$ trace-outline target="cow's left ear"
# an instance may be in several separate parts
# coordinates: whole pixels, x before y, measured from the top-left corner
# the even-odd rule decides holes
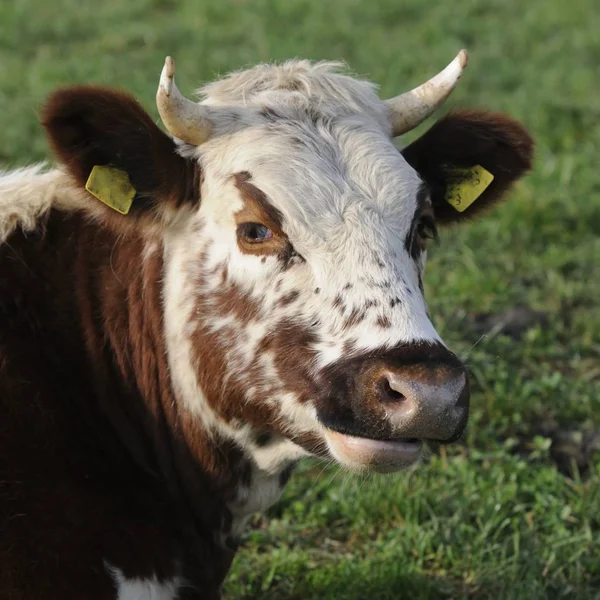
[[[132,96],[123,92],[99,87],[83,86],[60,89],[50,96],[41,114],[41,120],[53,149],[79,186],[90,191],[89,202],[111,222],[124,226],[130,223],[154,223],[167,222],[175,217],[182,208],[195,206],[199,199],[199,168],[196,162],[188,160],[178,154],[173,140],[158,127],[150,116]]]
[[[524,127],[517,121],[503,114],[476,110],[464,110],[448,114],[402,151],[404,157],[430,186],[436,219],[440,224],[458,222],[473,217],[502,198],[514,182],[521,177],[531,168],[534,141]]]

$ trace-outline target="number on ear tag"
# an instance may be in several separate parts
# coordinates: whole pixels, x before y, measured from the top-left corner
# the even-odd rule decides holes
[[[456,169],[451,172],[452,180],[446,191],[445,200],[459,212],[465,211],[485,190],[490,185],[494,178],[492,174],[480,165],[464,169]]]

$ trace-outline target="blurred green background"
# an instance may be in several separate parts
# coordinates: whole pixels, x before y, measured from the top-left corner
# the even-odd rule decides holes
[[[463,46],[470,51],[470,65],[447,107],[465,105],[507,111],[528,125],[537,142],[535,171],[485,220],[443,234],[441,246],[431,249],[426,283],[428,299],[438,329],[467,363],[473,375],[472,417],[465,443],[447,450],[416,472],[396,477],[357,478],[313,462],[304,464],[268,517],[255,517],[225,588],[229,598],[289,599],[508,598],[600,598],[600,236],[600,7],[597,0],[458,0],[451,2],[416,0],[184,0],[102,0],[13,0],[0,3],[0,167],[6,168],[50,158],[35,112],[56,85],[92,82],[125,88],[137,95],[155,117],[154,97],[165,54],[177,58],[179,88],[186,93],[227,71],[255,63],[296,57],[345,60],[353,71],[380,84],[383,96],[394,95],[423,81],[446,65]],[[409,135],[407,141],[422,132],[428,123]]]

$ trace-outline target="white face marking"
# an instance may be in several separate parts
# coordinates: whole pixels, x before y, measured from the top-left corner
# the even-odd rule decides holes
[[[170,580],[159,582],[156,576],[148,579],[133,578],[131,579],[125,577],[120,569],[107,565],[107,568],[113,577],[117,590],[117,600],[177,600],[179,590],[184,584],[184,580],[180,577],[176,577]]]
[[[270,332],[275,334],[290,322],[311,333],[312,358],[305,368],[313,375],[341,358],[419,341],[441,342],[429,318],[419,282],[424,266],[424,255],[415,261],[404,246],[410,236],[422,181],[390,141],[386,110],[371,85],[334,74],[327,65],[313,67],[301,62],[277,68],[262,66],[209,85],[202,92],[205,104],[249,110],[241,125],[197,148],[180,145],[181,154],[199,161],[203,172],[202,200],[198,213],[166,238],[167,275],[165,285],[166,325],[170,365],[184,403],[212,430],[237,440],[258,463],[259,450],[253,445],[251,428],[225,422],[210,408],[198,381],[190,344],[190,331],[199,327],[217,331],[226,345],[224,372],[215,374],[225,386],[235,385],[245,391],[245,402],[268,405],[287,434],[322,433],[313,405],[287,384],[287,375],[278,368],[282,357],[274,348],[258,350]],[[286,267],[277,256],[262,257],[243,253],[237,245],[235,214],[244,207],[244,196],[235,184],[234,174],[250,173],[250,181],[282,215],[284,232],[301,259]],[[219,295],[226,286],[234,286],[248,304],[253,303],[251,318],[219,312]],[[292,443],[276,462],[281,469],[298,448]],[[204,297],[202,314],[194,314],[195,298]],[[293,302],[281,302],[293,292]],[[293,346],[282,349],[278,352],[293,352]],[[267,460],[269,471],[275,467],[271,459]]]

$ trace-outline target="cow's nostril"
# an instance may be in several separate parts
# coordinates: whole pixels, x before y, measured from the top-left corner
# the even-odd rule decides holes
[[[392,387],[388,379],[386,378],[381,382],[382,394],[382,400],[392,402],[400,402],[405,400],[406,398],[403,394]]]

